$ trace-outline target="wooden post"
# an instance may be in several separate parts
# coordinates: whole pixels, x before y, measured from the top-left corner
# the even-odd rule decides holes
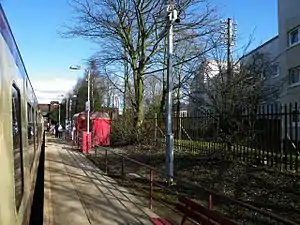
[[[208,207],[211,211],[212,209],[213,206],[212,205],[212,195],[213,194],[209,193],[208,203]]]
[[[109,150],[105,149],[105,172],[107,175],[108,171],[108,152],[107,151]]]
[[[157,113],[155,113],[155,122],[154,135],[155,145],[157,145],[157,135],[158,123],[157,119],[158,121],[157,117]]]
[[[179,113],[179,125],[178,130],[179,128],[178,133],[178,143],[177,141],[178,145],[177,147],[179,148],[180,151],[182,148],[182,141],[181,143],[182,137],[182,117],[183,115]]]
[[[122,159],[122,163],[121,172],[122,180],[125,176],[125,160],[123,156]]]
[[[152,205],[153,193],[153,184],[154,176],[153,171],[154,170],[150,169],[150,177],[149,182],[150,180],[149,185],[149,209],[152,209]]]

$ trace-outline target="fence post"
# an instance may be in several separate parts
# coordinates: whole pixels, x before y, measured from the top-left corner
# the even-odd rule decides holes
[[[155,122],[154,135],[155,145],[157,145],[157,132],[158,123],[157,119],[158,121],[157,117],[157,113],[155,113]]]
[[[208,207],[211,211],[212,209],[212,195],[213,194],[209,193],[208,202]]]
[[[125,161],[123,155],[122,157],[122,163],[121,172],[122,180],[124,178],[125,174]]]
[[[299,110],[297,106],[297,101],[295,104],[295,110],[297,117],[296,117],[297,119],[295,125],[296,125],[295,128],[295,136],[296,144],[295,159],[295,170],[297,174],[299,169],[298,166],[298,156],[299,152],[298,154],[299,145],[298,140],[299,142],[298,131],[298,127],[299,129],[298,122],[300,122],[299,119],[299,114],[298,110]]]
[[[150,180],[149,185],[149,209],[153,210],[152,209],[152,205],[153,193],[153,184],[154,176],[153,171],[154,170],[150,169],[150,175],[149,182]]]
[[[108,152],[107,151],[109,150],[105,149],[105,172],[107,175],[108,171],[108,167],[107,169],[108,165]]]
[[[178,147],[181,151],[181,147],[182,141],[181,143],[182,137],[182,114],[179,114],[179,127],[176,129],[179,129],[178,132],[179,130],[178,135]]]
[[[288,135],[288,123],[287,112],[288,114],[287,110],[287,106],[285,103],[284,108],[284,125],[285,129],[284,138],[284,162],[283,160],[284,164],[284,170],[287,170],[288,164],[287,166],[288,162],[288,157],[287,153],[288,149],[288,144],[287,146],[288,142],[287,143]]]

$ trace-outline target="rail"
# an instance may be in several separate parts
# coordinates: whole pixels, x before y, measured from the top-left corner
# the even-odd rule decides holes
[[[121,177],[124,178],[126,174],[125,172],[126,168],[125,167],[126,165],[125,160],[140,166],[148,170],[148,177],[145,177],[145,175],[137,174],[142,178],[147,178],[149,186],[148,191],[149,189],[148,197],[149,195],[149,200],[148,205],[151,210],[153,206],[154,192],[154,184],[158,187],[168,191],[176,196],[181,195],[185,195],[175,191],[171,188],[172,186],[163,185],[160,181],[155,182],[155,175],[160,175],[165,178],[167,178],[166,173],[159,170],[149,165],[132,158],[122,153],[119,153],[114,150],[103,147],[98,147],[95,151],[96,157],[99,153],[103,154],[105,151],[105,161],[105,167],[104,169],[107,174],[108,172],[109,160],[109,153],[121,158]],[[232,198],[208,189],[198,184],[193,183],[177,177],[173,175],[172,179],[178,183],[185,184],[192,186],[198,190],[196,191],[202,191],[202,193],[206,193],[207,203],[207,207],[212,210],[214,207],[214,203],[220,203],[221,201],[234,204],[236,206],[242,207],[254,213],[253,216],[258,214],[265,217],[268,217],[271,225],[271,221],[278,223],[289,225],[297,225],[297,223],[281,217],[276,215],[273,213],[256,207],[249,204]],[[170,209],[174,210],[174,209],[172,204],[166,203],[170,206],[171,205]],[[235,207],[236,211],[239,208]],[[235,217],[231,219],[236,219]]]

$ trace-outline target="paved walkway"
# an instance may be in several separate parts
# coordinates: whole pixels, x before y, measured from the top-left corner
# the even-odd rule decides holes
[[[69,225],[103,224],[112,225],[117,224],[119,225],[152,224],[148,218],[157,216],[146,207],[124,188],[119,186],[114,180],[106,176],[102,171],[97,168],[83,155],[77,151],[73,150],[68,146],[56,143],[56,140],[49,138],[46,141],[45,156],[45,184],[44,211],[44,225]]]

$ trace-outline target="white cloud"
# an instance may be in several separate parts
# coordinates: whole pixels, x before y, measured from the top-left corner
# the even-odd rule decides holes
[[[60,100],[62,99],[61,95],[65,95],[69,92],[72,91],[77,81],[76,77],[71,79],[69,78],[59,77],[55,77],[51,77],[44,78],[44,77],[37,78],[39,77],[33,77],[31,78],[31,82],[39,103],[49,104],[51,101]]]

